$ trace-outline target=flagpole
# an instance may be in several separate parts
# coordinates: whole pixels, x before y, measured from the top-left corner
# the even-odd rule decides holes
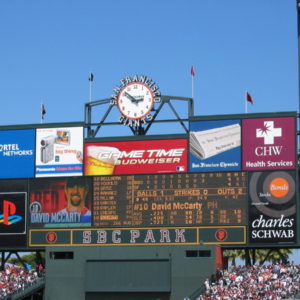
[[[42,106],[43,104],[41,100],[40,114],[40,122],[42,125],[43,121],[42,108]]]
[[[92,100],[92,87],[94,76],[92,72],[90,72],[89,81],[89,102],[93,101]]]
[[[89,84],[89,102],[93,101],[92,100],[92,82],[90,79]]]
[[[191,79],[192,83],[191,81],[192,87],[192,99],[194,99],[194,78],[195,74],[194,67],[192,64],[191,69],[191,73],[192,81]]]
[[[192,99],[194,99],[194,77],[192,74]]]
[[[248,103],[247,98],[247,89],[245,92],[245,114],[247,114],[247,101]]]

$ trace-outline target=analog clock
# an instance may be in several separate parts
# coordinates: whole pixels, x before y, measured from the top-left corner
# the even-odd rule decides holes
[[[154,96],[149,86],[139,82],[134,82],[126,85],[120,92],[117,99],[117,104],[120,111],[126,118],[131,119],[141,119],[148,115],[152,109],[154,104]]]

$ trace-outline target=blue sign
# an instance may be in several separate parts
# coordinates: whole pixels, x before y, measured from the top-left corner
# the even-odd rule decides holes
[[[241,170],[241,129],[240,120],[217,120],[215,121],[200,121],[190,122],[189,161],[189,172],[205,172],[228,171]]]
[[[29,178],[34,177],[35,149],[35,129],[26,129],[24,130],[6,130],[0,131],[0,178]]]

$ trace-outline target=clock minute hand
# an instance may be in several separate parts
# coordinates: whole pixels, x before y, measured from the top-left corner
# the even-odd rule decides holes
[[[131,100],[131,102],[136,102],[136,99],[132,96],[126,92],[124,93],[127,98]]]

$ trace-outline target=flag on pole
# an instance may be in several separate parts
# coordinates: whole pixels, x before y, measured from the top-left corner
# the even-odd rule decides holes
[[[253,104],[253,100],[251,96],[247,91],[246,93],[246,101],[251,103],[252,104]]]
[[[93,73],[90,73],[89,79],[87,79],[91,82],[93,82],[94,77]]]
[[[42,104],[41,109],[41,118],[44,119],[44,114],[45,116],[46,112],[44,104]]]
[[[194,66],[192,64],[191,69],[191,75],[194,76],[195,76]]]

